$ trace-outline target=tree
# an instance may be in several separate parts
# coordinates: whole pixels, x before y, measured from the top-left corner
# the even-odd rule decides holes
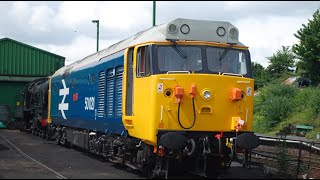
[[[275,78],[279,78],[285,74],[290,73],[289,67],[293,67],[294,66],[296,57],[292,51],[289,46],[282,46],[282,50],[279,50],[274,54],[270,57],[267,57],[267,60],[268,58],[270,64],[267,68],[267,70],[271,76],[271,77]]]
[[[267,80],[266,75],[266,71],[264,67],[260,64],[256,62],[252,62],[251,64],[252,69],[253,77],[255,81],[255,85],[257,88],[258,89],[264,86],[265,85],[266,85]]]
[[[299,39],[299,43],[298,44],[294,44],[293,49],[293,51],[297,56],[300,60],[299,65],[299,71],[300,75],[302,75],[310,79],[313,85],[316,85],[320,83],[320,72],[319,74],[320,66],[320,14],[319,9],[313,14],[313,18],[312,20],[308,19],[308,25],[302,24],[302,28],[300,28],[294,36]]]

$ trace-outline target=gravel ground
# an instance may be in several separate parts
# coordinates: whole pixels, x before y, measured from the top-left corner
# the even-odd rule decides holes
[[[10,141],[23,152],[32,158],[56,172],[66,178],[71,179],[140,179],[144,177],[124,169],[115,168],[112,164],[103,162],[100,160],[89,156],[82,152],[73,149],[69,149],[55,144],[54,142],[45,140],[26,133],[15,130],[0,130],[0,178],[3,179],[47,179],[61,179],[61,177],[55,173],[28,158],[22,155],[4,139],[1,137],[4,137]]]

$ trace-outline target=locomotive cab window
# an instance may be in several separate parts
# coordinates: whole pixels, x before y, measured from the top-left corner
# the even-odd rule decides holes
[[[246,75],[247,73],[247,60],[244,52],[240,50],[232,49],[230,49],[223,57],[222,54],[226,50],[222,48],[208,47],[206,51],[209,71],[216,72],[229,73]]]
[[[180,46],[179,45],[180,49],[178,49],[173,46],[159,46],[156,48],[157,54],[157,60],[158,66],[157,68],[159,69],[160,73],[166,73],[169,71],[184,71],[195,72],[199,72],[203,70],[203,59],[200,47],[192,46]]]
[[[138,48],[137,53],[137,77],[141,77],[150,76],[151,73],[150,68],[150,54],[148,46],[146,46]]]

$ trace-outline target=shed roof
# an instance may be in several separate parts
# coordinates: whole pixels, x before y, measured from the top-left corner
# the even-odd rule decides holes
[[[10,38],[4,37],[6,38],[1,38],[0,41],[0,43],[7,41],[10,41],[14,43],[18,44],[22,46],[28,47],[36,50],[39,51],[46,53],[50,55],[58,57],[62,59],[65,59],[65,57],[49,52],[39,48],[37,48],[33,46],[26,44]]]

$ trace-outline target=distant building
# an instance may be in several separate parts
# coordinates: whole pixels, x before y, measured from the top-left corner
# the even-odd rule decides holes
[[[0,106],[9,106],[11,114],[14,112],[14,108],[16,104],[16,99],[23,87],[29,82],[33,80],[37,79],[41,77],[46,77],[51,75],[57,70],[65,65],[65,57],[60,56],[44,50],[25,44],[9,38],[2,38],[0,41]]]
[[[299,87],[307,87],[311,84],[311,80],[307,78],[298,76],[294,77],[291,77],[284,81],[283,84],[288,85],[293,85]]]

